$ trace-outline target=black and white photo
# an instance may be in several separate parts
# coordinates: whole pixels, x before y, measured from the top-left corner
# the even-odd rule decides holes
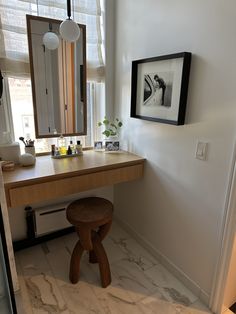
[[[184,124],[187,99],[188,86],[191,58],[191,53],[187,52],[183,52],[181,53],[138,60],[132,62],[132,68],[131,113],[131,117],[154,121],[178,125]]]
[[[119,151],[119,141],[106,141],[105,146],[105,150],[108,151]]]
[[[143,105],[146,106],[160,106],[171,107],[171,102],[172,90],[174,73],[172,72],[161,72],[159,73],[158,72],[154,73],[144,74],[144,92]]]
[[[103,142],[101,141],[95,141],[94,144],[94,149],[97,150],[101,150],[103,147]]]

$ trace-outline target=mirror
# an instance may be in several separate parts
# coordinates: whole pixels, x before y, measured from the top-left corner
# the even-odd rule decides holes
[[[65,136],[86,135],[87,129],[86,85],[86,26],[78,24],[81,32],[78,40],[74,43],[69,43],[62,39],[59,33],[59,27],[62,21],[42,17],[27,15],[27,29],[29,49],[32,89],[36,138],[54,137],[60,134]],[[54,50],[49,50],[43,43],[43,35],[50,29],[59,36],[59,47]]]

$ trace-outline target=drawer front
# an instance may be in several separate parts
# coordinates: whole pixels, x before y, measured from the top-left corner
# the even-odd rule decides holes
[[[29,205],[46,200],[58,198],[72,194],[73,194],[91,189],[97,188],[138,179],[142,177],[143,173],[143,163],[135,165],[93,173],[58,180],[19,187],[14,188],[10,188],[7,192],[8,196],[9,207],[13,207]]]

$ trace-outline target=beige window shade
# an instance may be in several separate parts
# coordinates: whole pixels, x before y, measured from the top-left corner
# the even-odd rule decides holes
[[[37,15],[56,19],[63,20],[67,17],[66,0],[0,0],[0,67],[5,73],[14,74],[25,75],[29,74],[29,66],[28,47],[26,25],[26,14]],[[102,46],[103,42],[101,34],[101,9],[99,0],[72,0],[72,17],[77,23],[86,24],[87,46],[87,61],[88,79],[91,80],[100,81],[104,79],[104,62],[102,56]]]

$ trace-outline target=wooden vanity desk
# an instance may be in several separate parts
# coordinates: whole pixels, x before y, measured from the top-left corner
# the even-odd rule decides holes
[[[7,203],[8,207],[24,206],[43,201],[54,199],[92,189],[138,179],[142,177],[144,164],[145,159],[133,154],[126,152],[110,153],[87,150],[82,156],[59,159],[52,159],[51,156],[43,156],[37,157],[35,166],[25,167],[16,166],[15,171],[3,172],[3,179]]]

